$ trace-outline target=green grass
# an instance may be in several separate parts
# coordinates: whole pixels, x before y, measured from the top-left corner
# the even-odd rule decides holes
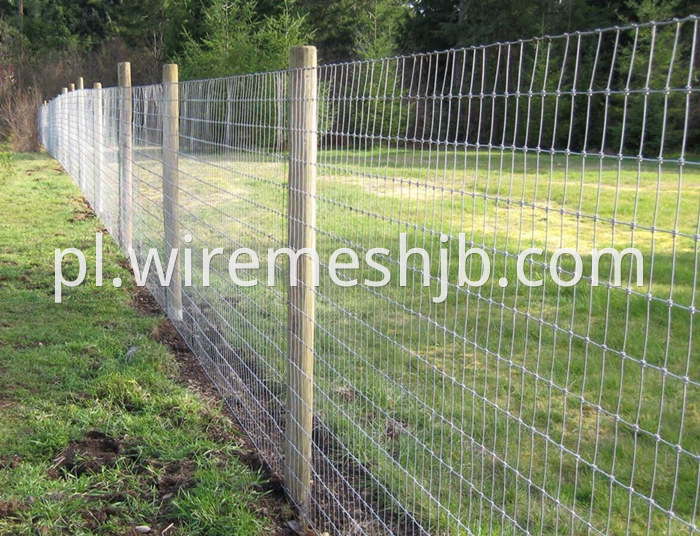
[[[161,530],[174,523],[168,535],[242,535],[269,534],[273,527],[259,509],[262,498],[261,476],[241,463],[236,430],[218,406],[204,401],[177,382],[178,365],[167,349],[149,336],[165,319],[141,314],[130,306],[131,282],[118,290],[109,285],[96,289],[92,268],[86,285],[73,289],[60,306],[53,299],[53,248],[80,247],[94,259],[94,234],[102,225],[87,212],[77,189],[54,161],[45,155],[13,155],[2,153],[0,169],[0,535],[50,535],[130,534],[135,525],[148,525]],[[118,444],[117,456],[103,462],[79,448],[72,466],[60,460],[70,446],[81,445],[99,431]],[[130,274],[116,263],[123,257],[111,240],[105,240],[105,282],[116,276],[130,282]],[[67,274],[76,274],[77,263],[66,262]],[[166,478],[173,473],[181,480],[166,485]],[[129,348],[139,348],[131,358],[125,357]],[[163,491],[172,488],[169,498]]]
[[[697,382],[698,323],[688,310],[697,292],[696,271],[700,173],[696,166],[644,163],[505,151],[401,150],[381,149],[371,151],[320,151],[318,173],[318,249],[322,259],[339,247],[388,247],[396,260],[399,232],[408,232],[409,244],[422,246],[437,257],[439,233],[466,233],[468,241],[494,249],[492,278],[485,287],[468,292],[452,289],[445,304],[430,303],[437,288],[423,289],[415,277],[406,289],[398,288],[398,271],[392,266],[392,285],[379,289],[338,289],[323,274],[317,296],[316,365],[316,410],[340,440],[433,534],[456,533],[454,517],[477,534],[512,533],[512,520],[535,534],[584,534],[589,526],[608,534],[686,533],[688,528],[660,510],[670,510],[687,523],[694,517],[700,447],[700,397],[696,387],[660,373],[660,369]],[[196,237],[191,247],[250,247],[261,252],[285,244],[286,163],[243,153],[224,157],[200,155],[180,158],[183,230]],[[284,376],[286,344],[284,286],[232,289],[223,262],[214,265],[213,288],[189,290],[195,302],[213,304],[233,346],[250,345],[272,382]],[[590,274],[591,247],[639,247],[645,258],[645,286],[636,294],[586,284],[561,289],[548,280],[541,289],[512,285],[502,290],[496,283],[502,275],[515,282],[515,259],[511,256],[528,247],[579,249],[584,257],[584,274]],[[161,246],[159,164],[145,158],[137,167],[140,177],[135,233],[143,245]],[[450,274],[456,274],[455,250],[452,246]],[[230,293],[240,296],[232,308]],[[604,278],[610,265],[600,266]],[[631,273],[625,265],[622,281]]]

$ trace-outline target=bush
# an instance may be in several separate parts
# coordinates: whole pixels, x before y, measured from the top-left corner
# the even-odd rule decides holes
[[[101,81],[104,87],[117,85],[117,63],[121,61],[132,61],[132,80],[134,85],[150,84],[160,80],[160,62],[146,51],[133,50],[118,38],[111,38],[94,50],[74,47],[59,51],[50,51],[32,56],[13,55],[13,62],[0,69],[0,142],[8,142],[14,151],[35,151],[39,148],[37,115],[39,106],[44,99],[50,100],[60,93],[62,87],[66,87],[80,76],[85,77],[86,87],[90,87],[94,81]],[[0,24],[0,42],[2,29]]]
[[[34,87],[21,87],[12,75],[6,75],[0,81],[0,134],[10,145],[15,152],[29,152],[38,150],[38,130],[37,113],[40,102],[39,92]]]

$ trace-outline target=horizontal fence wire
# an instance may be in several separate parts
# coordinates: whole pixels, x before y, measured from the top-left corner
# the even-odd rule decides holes
[[[346,535],[499,534],[696,534],[700,477],[700,388],[697,309],[700,227],[700,106],[697,16],[685,19],[376,60],[318,66],[318,146],[315,220],[312,224],[321,268],[316,293],[311,493],[305,515],[315,531]],[[287,393],[287,283],[290,265],[283,255],[268,261],[267,251],[288,245],[289,70],[179,83],[178,223],[180,239],[192,250],[192,271],[182,290],[182,317],[173,319],[273,476],[284,479]],[[39,109],[41,142],[74,179],[109,232],[125,247],[120,222],[128,205],[135,254],[142,266],[150,247],[166,257],[163,205],[163,86],[133,87],[131,199],[125,201],[120,180],[120,88],[71,91]],[[259,279],[258,286],[233,285],[226,255],[212,257],[209,286],[202,285],[204,248],[246,248],[258,253],[260,270],[238,270],[242,280]],[[374,284],[383,274],[366,263],[337,277],[354,286],[338,287],[328,276],[329,257],[339,247],[351,248],[362,258],[370,252],[392,278],[386,287]],[[598,267],[600,285],[593,284],[593,248],[637,248],[643,257],[643,285],[638,287],[633,255],[616,265],[606,256]],[[484,265],[478,254],[461,259],[458,242],[462,232],[464,248],[480,247],[489,255],[492,275],[483,287],[458,285],[460,270],[476,281]],[[405,233],[406,247],[426,249],[434,265],[426,278],[421,254],[408,257],[405,286],[400,286],[399,233]],[[557,286],[548,275],[550,267],[565,281],[576,275],[572,258],[553,255],[558,248],[573,248],[582,254],[582,278],[575,286]],[[529,248],[541,248],[522,265],[529,280],[544,280],[540,286],[526,286],[517,276],[518,254]],[[164,309],[171,298],[153,276],[147,285]],[[264,281],[269,269],[276,276],[272,286]]]

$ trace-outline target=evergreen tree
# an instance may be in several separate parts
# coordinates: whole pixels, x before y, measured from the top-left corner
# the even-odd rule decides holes
[[[215,0],[204,12],[203,27],[204,37],[200,39],[188,35],[182,53],[178,58],[183,78],[207,78],[259,71],[282,69],[287,65],[290,47],[309,43],[311,34],[307,29],[302,16],[294,14],[288,3],[280,14],[265,16],[262,20],[256,16],[255,3],[249,0]]]

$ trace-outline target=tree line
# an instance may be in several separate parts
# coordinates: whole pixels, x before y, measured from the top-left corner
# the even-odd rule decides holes
[[[4,122],[1,135],[21,137],[22,127],[9,127],[6,112],[21,93],[31,100],[50,98],[76,76],[85,76],[88,82],[99,80],[106,86],[116,84],[116,61],[131,61],[135,85],[159,81],[161,63],[168,61],[178,62],[183,79],[207,78],[286,68],[290,46],[315,43],[321,63],[386,57],[390,55],[439,50],[639,22],[685,16],[693,12],[692,0],[434,0],[191,0],[0,0],[0,104]]]

